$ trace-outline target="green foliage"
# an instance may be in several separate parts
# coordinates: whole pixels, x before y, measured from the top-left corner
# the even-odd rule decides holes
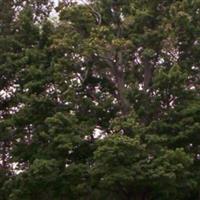
[[[141,195],[145,190],[149,198],[158,198],[154,197],[158,189],[161,196],[165,194],[169,198],[178,193],[181,193],[182,188],[190,185],[182,181],[190,176],[186,169],[192,165],[192,159],[185,153],[183,149],[167,150],[164,148],[152,154],[152,149],[148,148],[149,144],[147,145],[143,143],[137,138],[132,139],[125,136],[115,136],[107,138],[102,142],[101,142],[94,155],[95,160],[94,167],[92,167],[93,187],[106,192],[108,196],[115,191],[116,193],[115,199],[120,199],[120,196],[130,195],[135,196]]]
[[[113,200],[167,200],[171,199],[184,200],[199,199],[200,175],[200,140],[199,136],[200,128],[200,108],[199,103],[200,79],[199,62],[200,45],[199,0],[164,1],[160,0],[90,0],[82,4],[71,1],[62,1],[56,9],[59,19],[53,22],[51,20],[52,1],[45,0],[39,1],[10,1],[0,1],[0,199],[5,200],[79,200],[91,199],[100,200],[104,199]]]

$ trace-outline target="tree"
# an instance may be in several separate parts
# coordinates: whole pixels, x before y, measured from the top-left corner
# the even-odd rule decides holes
[[[0,165],[1,177],[1,195],[2,199],[7,199],[7,197],[3,191],[3,185],[10,177],[14,175],[16,170],[17,170],[16,165],[18,165],[18,160],[16,163],[11,153],[14,144],[17,138],[15,136],[16,132],[16,128],[13,122],[13,117],[23,106],[23,102],[19,100],[18,93],[23,91],[23,83],[21,76],[26,67],[27,61],[27,49],[32,48],[36,41],[33,39],[38,37],[39,27],[32,24],[40,22],[41,18],[40,16],[45,16],[42,7],[46,6],[45,7],[46,16],[47,18],[47,11],[51,8],[46,4],[50,4],[46,1],[41,2],[29,1],[14,1],[0,1],[0,53],[1,51],[0,60],[0,66],[1,70],[0,75],[0,95],[1,93],[0,102],[0,127],[1,131],[0,136],[0,157],[1,161]]]
[[[136,199],[140,200],[161,199],[178,199],[182,200],[199,198],[199,162],[200,158],[198,133],[200,128],[199,108],[199,60],[198,56],[199,48],[199,1],[182,0],[178,1],[144,0],[90,0],[77,3],[73,1],[64,1],[56,8],[60,20],[52,24],[48,18],[50,2],[46,1],[28,1],[20,6],[18,11],[12,10],[14,4],[10,4],[11,15],[7,16],[8,12],[2,12],[5,17],[5,24],[14,23],[16,28],[9,34],[16,42],[11,44],[4,41],[4,46],[0,49],[5,53],[9,47],[9,55],[6,59],[2,56],[1,66],[7,74],[2,76],[2,83],[10,90],[14,87],[11,97],[5,100],[13,99],[8,105],[2,104],[2,110],[8,110],[9,115],[2,118],[2,131],[9,141],[9,154],[3,153],[10,159],[4,159],[10,166],[17,165],[11,177],[1,176],[1,190],[6,199],[54,199],[58,200],[69,199]],[[4,30],[12,31],[10,27]],[[3,81],[4,76],[9,81]],[[10,112],[13,107],[15,112]],[[9,57],[14,56],[14,60]]]

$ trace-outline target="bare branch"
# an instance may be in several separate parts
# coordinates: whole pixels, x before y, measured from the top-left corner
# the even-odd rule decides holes
[[[88,7],[92,12],[92,13],[96,18],[96,20],[99,26],[102,22],[102,19],[101,14],[94,9],[95,8],[91,6],[88,2],[84,0],[80,0],[80,2]]]

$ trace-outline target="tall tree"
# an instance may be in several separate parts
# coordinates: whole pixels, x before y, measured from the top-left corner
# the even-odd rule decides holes
[[[17,129],[13,123],[12,117],[23,107],[23,103],[18,97],[18,92],[23,90],[23,83],[21,79],[21,73],[25,70],[27,62],[27,49],[33,48],[36,43],[34,37],[38,37],[36,32],[39,32],[39,28],[38,25],[34,27],[29,23],[40,23],[41,19],[45,16],[47,17],[50,10],[50,3],[47,1],[11,1],[13,0],[6,1],[2,0],[0,3],[0,72],[0,131],[1,129],[0,138],[0,152],[1,188],[1,198],[5,199],[9,198],[3,193],[3,183],[16,173],[18,162],[19,161],[15,162],[11,153],[13,149],[13,145],[16,140],[15,135]]]
[[[1,50],[2,86],[2,94],[8,95],[4,99],[6,103],[2,103],[2,112],[1,123],[2,135],[1,142],[3,170],[16,165],[12,173],[12,177],[8,178],[2,172],[1,191],[6,199],[25,200],[40,199],[52,200],[77,199],[128,199],[144,200],[157,199],[178,199],[182,200],[199,198],[199,166],[200,154],[198,133],[200,129],[199,106],[199,62],[198,53],[200,49],[199,40],[200,23],[199,0],[192,0],[166,1],[158,0],[148,1],[144,0],[91,0],[87,1],[62,1],[56,9],[60,19],[53,23],[47,19],[52,2],[46,1],[20,1],[16,8],[13,3],[3,4],[10,12],[2,12],[2,46]],[[8,137],[8,147],[5,142]]]

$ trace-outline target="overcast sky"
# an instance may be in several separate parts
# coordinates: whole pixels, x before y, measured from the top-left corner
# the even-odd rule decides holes
[[[55,5],[58,5],[59,0],[53,0],[55,3]],[[81,0],[77,0],[77,2],[81,2]],[[85,0],[86,2],[88,1],[86,0]]]
[[[58,5],[59,0],[54,0],[56,6],[57,5]]]

